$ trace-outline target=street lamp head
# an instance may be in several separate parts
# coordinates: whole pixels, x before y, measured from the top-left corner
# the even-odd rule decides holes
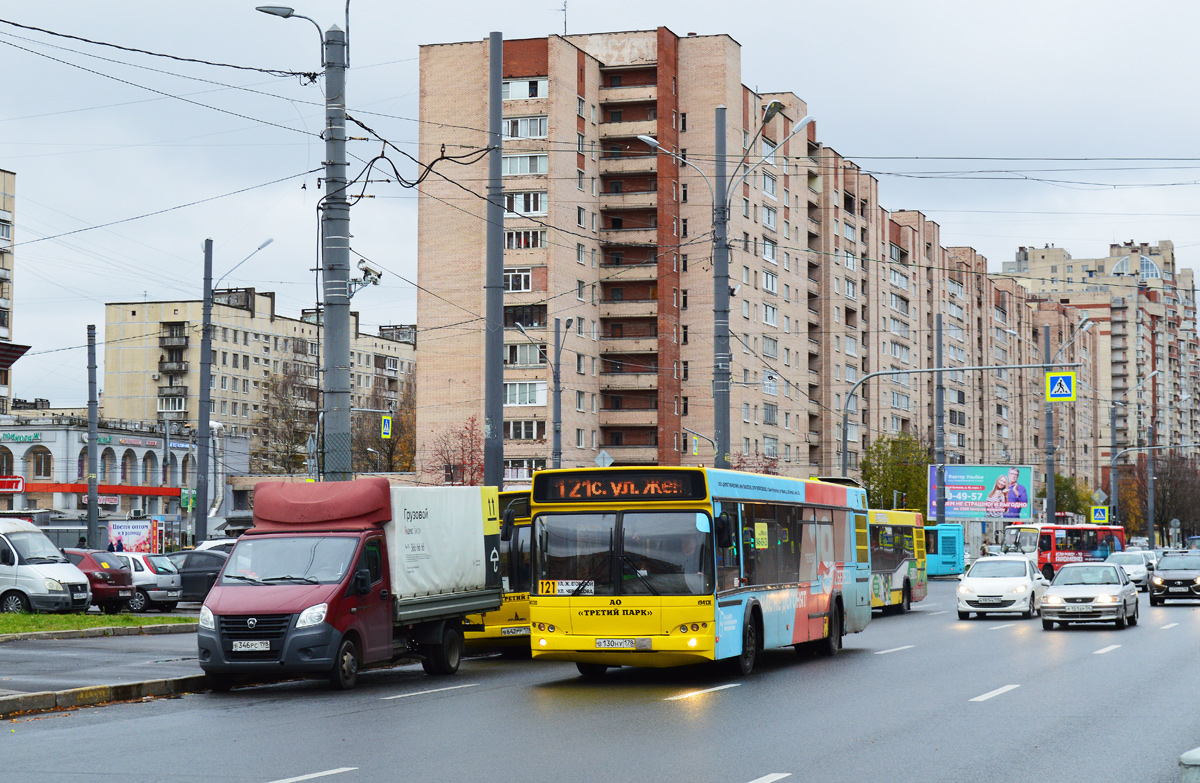
[[[564,328],[565,329],[569,329],[571,326],[574,320],[573,318],[569,318],[565,321]]]
[[[1010,328],[1003,330],[1008,334],[1014,336],[1019,336],[1017,332]]]
[[[636,138],[649,146],[654,149],[659,149],[660,145],[658,141],[652,137],[645,135],[638,135]]]
[[[1085,332],[1092,327],[1095,322],[1088,317],[1085,317],[1080,323],[1079,328],[1079,332],[1081,333]]]
[[[785,107],[781,100],[772,100],[764,107],[763,114],[762,124],[765,125],[773,119],[777,115],[784,110]]]
[[[376,450],[370,447],[366,447],[366,452],[371,453],[378,453]]]
[[[273,238],[267,238],[263,243],[258,246],[257,250],[261,250],[274,242]]]
[[[282,6],[258,6],[255,10],[268,14],[277,16],[283,18],[289,18],[294,15],[295,12],[293,8]]]

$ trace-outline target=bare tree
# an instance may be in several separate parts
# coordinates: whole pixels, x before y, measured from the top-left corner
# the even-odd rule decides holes
[[[300,371],[300,365],[293,362],[285,365],[287,371],[272,374],[262,385],[263,397],[260,416],[253,422],[257,432],[256,447],[252,455],[255,468],[260,473],[286,474],[304,473],[307,456],[306,442],[315,431],[317,421],[316,389],[306,382]]]
[[[1169,520],[1178,518],[1185,533],[1200,527],[1200,475],[1195,458],[1172,452],[1161,453],[1155,457],[1155,511],[1153,523],[1156,533],[1165,537],[1169,535]],[[1139,455],[1139,463],[1133,471],[1133,477],[1122,482],[1121,505],[1121,516],[1127,519],[1127,534],[1132,535],[1144,535],[1148,492],[1148,462],[1144,455]],[[1136,528],[1130,525],[1136,521]]]
[[[355,471],[362,472],[380,470],[386,472],[401,472],[413,470],[415,446],[415,396],[410,385],[405,384],[395,402],[386,397],[382,390],[375,388],[366,399],[365,407],[375,410],[391,410],[392,421],[390,438],[384,438],[382,434],[381,419],[384,414],[366,412],[354,414],[352,432]]]
[[[477,417],[472,416],[460,426],[446,429],[434,439],[424,471],[432,480],[445,484],[473,486],[482,484],[484,476],[484,435]]]

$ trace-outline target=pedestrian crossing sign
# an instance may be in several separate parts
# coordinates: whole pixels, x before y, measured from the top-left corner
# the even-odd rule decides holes
[[[392,416],[381,416],[381,438],[386,439],[390,439],[392,436]]]
[[[1098,524],[1108,524],[1109,518],[1109,508],[1106,506],[1091,506],[1091,522]]]
[[[1048,372],[1045,376],[1045,392],[1046,400],[1050,402],[1061,401],[1076,401],[1076,377],[1074,372]]]

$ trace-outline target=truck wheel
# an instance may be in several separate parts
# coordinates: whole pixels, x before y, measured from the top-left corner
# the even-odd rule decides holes
[[[20,593],[16,592],[9,592],[0,597],[0,612],[7,613],[14,613],[29,612],[28,600]]]
[[[460,665],[463,648],[463,639],[460,629],[448,625],[444,630],[442,644],[428,646],[423,667],[428,674],[449,675],[456,673]]]
[[[354,688],[356,684],[360,660],[358,648],[352,639],[344,638],[339,645],[334,665],[329,675],[330,682],[333,688],[340,690],[348,690]]]
[[[135,591],[128,604],[129,610],[133,613],[140,613],[145,612],[150,604],[148,597],[143,590],[139,589]]]

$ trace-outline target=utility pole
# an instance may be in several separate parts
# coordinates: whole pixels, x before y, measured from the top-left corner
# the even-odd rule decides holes
[[[935,508],[936,525],[945,524],[945,458],[944,384],[943,359],[943,317],[940,313],[935,316],[935,351],[936,367],[935,418],[936,503]]]
[[[204,243],[204,271],[201,342],[200,377],[198,424],[198,456],[196,494],[193,502],[194,516],[194,544],[207,539],[208,503],[208,476],[210,440],[211,360],[213,290],[212,286],[213,241],[207,238]]]
[[[94,549],[100,549],[98,494],[98,406],[96,344],[96,325],[88,325],[87,330],[88,358],[88,441],[87,450],[88,472],[88,501],[87,512],[88,546]]]
[[[554,341],[553,380],[554,386],[552,411],[553,419],[552,448],[552,468],[557,469],[561,468],[562,444],[561,386],[560,363],[562,347],[561,321],[557,316],[554,320]],[[570,329],[573,319],[568,318],[566,322],[566,329]]]
[[[1118,524],[1118,487],[1116,462],[1110,466],[1110,498],[1112,509],[1112,516],[1113,524]],[[1112,401],[1110,407],[1110,430],[1111,438],[1110,455],[1117,455],[1116,416],[1118,402]]]
[[[1046,522],[1052,524],[1056,521],[1054,440],[1052,403],[1047,398],[1044,402],[1045,422],[1045,440],[1046,462]],[[1044,376],[1050,372],[1051,366],[1050,341],[1050,325],[1042,325],[1043,337],[1043,348]]]
[[[346,108],[347,34],[335,25],[326,32],[323,39],[326,98],[325,157],[325,181],[326,195],[322,203],[322,272],[324,305],[323,328],[325,343],[324,368],[324,435],[325,475],[329,480],[342,481],[353,479],[350,397],[350,309],[349,273],[350,205],[347,197]]]
[[[715,454],[714,467],[726,469],[730,467],[730,385],[731,361],[729,323],[729,248],[727,236],[729,215],[727,192],[726,127],[726,106],[718,105],[715,110],[715,175],[713,213],[714,241],[713,252],[714,300],[714,366],[713,381]]]
[[[485,311],[486,321],[484,356],[484,485],[503,487],[503,468],[503,243],[504,212],[502,178],[502,104],[503,38],[501,32],[491,32],[489,38],[489,76],[488,173],[486,221]]]
[[[1156,543],[1154,518],[1155,510],[1155,467],[1154,450],[1156,435],[1155,419],[1151,417],[1148,433],[1148,444],[1151,448],[1147,452],[1147,512],[1146,527],[1148,542],[1148,548],[1153,549]]]

